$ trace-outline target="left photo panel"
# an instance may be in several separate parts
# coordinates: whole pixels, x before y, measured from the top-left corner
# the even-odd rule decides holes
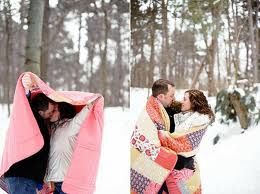
[[[131,122],[129,120],[130,88],[129,63],[130,37],[130,21],[129,0],[98,0],[94,1],[76,0],[0,0],[0,108],[1,112],[0,119],[0,194],[62,194],[66,193],[79,194],[130,193],[129,167],[130,163],[129,148]]]

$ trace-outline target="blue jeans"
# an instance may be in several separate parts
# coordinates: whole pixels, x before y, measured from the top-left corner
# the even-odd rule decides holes
[[[56,182],[55,184],[54,182],[55,188],[54,193],[52,194],[66,194],[62,191],[61,186],[62,188],[62,182]]]
[[[33,180],[21,177],[6,177],[5,180],[6,183],[9,191],[9,194],[36,194],[36,189],[37,183]]]

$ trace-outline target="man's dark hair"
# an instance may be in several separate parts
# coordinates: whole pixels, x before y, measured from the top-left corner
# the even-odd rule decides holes
[[[46,111],[49,107],[49,103],[51,103],[55,104],[55,102],[49,98],[44,94],[42,93],[37,93],[39,94],[35,94],[37,95],[33,97],[30,104],[31,104],[31,108],[35,111]]]
[[[162,79],[160,79],[158,80],[153,83],[152,90],[152,96],[156,97],[160,94],[166,94],[168,91],[168,85],[170,85],[174,87],[175,87],[174,83],[168,80]]]

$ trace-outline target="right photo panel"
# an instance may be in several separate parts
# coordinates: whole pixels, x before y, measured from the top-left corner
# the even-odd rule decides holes
[[[259,29],[260,2],[253,0],[240,1],[226,0],[181,0],[130,0],[130,6],[131,19],[130,23],[131,31],[130,67],[131,71],[130,104],[131,119],[133,123],[130,144],[130,194],[243,194],[247,193],[254,194],[260,193],[260,185],[255,181],[259,179],[260,169],[257,164],[259,160],[260,148],[257,143],[260,135],[260,44],[259,40],[260,36]]]

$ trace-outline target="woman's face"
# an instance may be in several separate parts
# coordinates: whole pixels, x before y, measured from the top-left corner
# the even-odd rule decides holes
[[[50,119],[50,122],[55,122],[59,120],[60,116],[60,112],[58,106],[56,106],[54,111]]]
[[[185,112],[186,111],[191,111],[191,103],[189,97],[189,93],[185,93],[184,96],[184,100],[183,98],[182,104],[181,111]]]

